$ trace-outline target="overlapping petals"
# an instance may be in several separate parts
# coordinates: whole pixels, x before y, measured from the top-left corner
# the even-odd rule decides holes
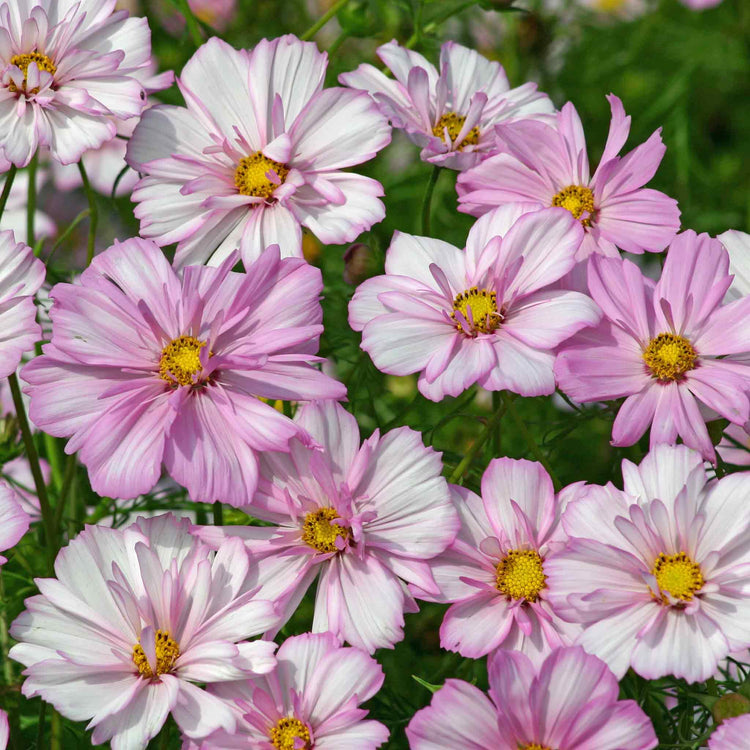
[[[17,544],[29,528],[31,519],[28,513],[24,510],[22,500],[14,489],[4,481],[0,481],[0,551],[8,550]],[[6,562],[6,558],[0,555],[0,565]]]

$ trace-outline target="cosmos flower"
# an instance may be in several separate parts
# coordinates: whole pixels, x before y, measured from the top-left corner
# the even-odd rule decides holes
[[[23,508],[21,499],[15,489],[4,481],[0,481],[0,551],[5,551],[15,546],[28,530],[31,521],[30,517]],[[6,558],[0,555],[0,565],[6,562]]]
[[[312,450],[294,440],[290,453],[263,453],[261,460],[261,480],[251,505],[243,507],[248,513],[275,526],[250,526],[204,527],[197,531],[206,542],[216,545],[225,535],[242,537],[257,563],[257,576],[246,583],[252,589],[261,586],[258,595],[279,602],[286,622],[313,581],[318,578],[313,631],[327,631],[370,653],[379,648],[389,648],[403,638],[404,613],[418,610],[403,581],[413,583],[433,594],[439,593],[430,572],[430,560],[445,550],[456,534],[459,523],[443,476],[440,454],[424,446],[420,434],[404,426],[380,436],[377,431],[361,445],[356,419],[335,402],[319,402],[302,407],[295,420],[324,450]]]
[[[245,274],[229,272],[236,257],[229,257],[221,268],[189,267],[180,279],[155,243],[133,238],[100,253],[74,284],[58,284],[52,289],[52,341],[21,371],[31,400],[30,417],[39,428],[59,437],[71,437],[65,451],[75,453],[87,468],[93,489],[100,495],[127,499],[149,492],[160,477],[162,462],[174,480],[186,487],[192,500],[243,505],[251,500],[257,481],[257,451],[286,451],[293,435],[307,439],[299,426],[259,398],[297,400],[344,397],[345,387],[312,367],[322,327],[319,294],[323,287],[320,272],[300,259],[280,259],[277,247],[268,248]]]
[[[451,41],[444,43],[441,49],[439,71],[421,55],[392,41],[378,48],[377,53],[396,79],[387,77],[370,64],[362,64],[356,70],[339,76],[340,83],[370,93],[394,126],[405,131],[410,140],[422,147],[421,158],[433,164],[459,170],[476,165],[495,148],[494,124],[540,117],[550,119],[555,110],[547,95],[537,91],[536,84],[530,83],[511,89],[503,67],[497,62],[492,62],[473,50]]]
[[[388,740],[388,729],[380,722],[364,719],[368,712],[357,707],[376,694],[385,677],[377,662],[360,649],[341,647],[333,634],[329,633],[307,634],[287,638],[276,653],[277,665],[273,672],[238,683],[219,683],[209,688],[212,694],[224,699],[240,716],[235,734],[219,731],[202,742],[188,747],[203,750],[228,750],[232,748],[275,748],[281,750],[374,750]]]
[[[396,376],[419,372],[418,390],[426,397],[437,402],[447,395],[456,396],[475,382],[489,390],[508,390],[530,397],[554,392],[553,349],[580,329],[597,323],[601,314],[591,299],[581,293],[547,288],[571,269],[584,232],[566,210],[555,208],[523,214],[530,207],[515,205],[501,208],[481,218],[469,232],[465,252],[439,240],[396,233],[386,256],[385,275],[366,280],[357,290],[349,306],[349,325],[362,333],[362,347],[380,370]]]
[[[631,261],[597,257],[589,262],[588,289],[605,314],[601,324],[564,344],[554,367],[561,389],[578,402],[609,400],[626,397],[613,424],[612,441],[613,445],[633,445],[651,424],[650,444],[674,443],[679,435],[686,444],[700,451],[707,460],[715,460],[714,450],[698,406],[700,402],[735,424],[744,425],[750,417],[748,394],[750,362],[742,362],[732,356],[750,351],[750,295],[725,305],[721,303],[731,282],[728,254],[717,240],[689,231],[680,234],[671,244],[659,283],[654,286]]]
[[[202,737],[220,728],[232,732],[236,725],[235,715],[227,705],[195,684],[236,680],[273,669],[275,643],[244,640],[265,630],[277,620],[272,603],[238,591],[251,564],[241,542],[229,540],[215,553],[190,534],[190,522],[166,515],[151,519],[141,519],[123,531],[89,525],[60,552],[55,563],[56,579],[36,579],[41,594],[25,600],[26,609],[14,622],[10,631],[18,642],[9,655],[26,666],[22,691],[26,697],[40,696],[73,721],[89,720],[94,745],[110,740],[113,750],[142,748],[158,733],[170,712],[187,737]]]
[[[116,133],[113,117],[127,119],[139,116],[145,105],[145,92],[134,74],[151,63],[150,32],[145,18],[129,18],[126,11],[114,12],[115,0],[82,0],[76,3],[53,0],[4,0],[0,4],[0,149],[8,160],[18,166],[26,166],[39,146],[48,146],[53,159],[67,165],[78,161],[82,153],[114,138]]]
[[[729,271],[734,277],[728,293],[728,299],[738,299],[744,296],[750,295],[750,234],[734,230],[728,230],[717,237],[729,254]]]
[[[750,732],[750,714],[744,714],[742,715],[724,720],[719,727],[714,730],[709,739],[707,745],[709,750],[737,750],[745,746]]]
[[[598,167],[591,177],[582,125],[573,103],[567,103],[557,115],[556,125],[527,120],[495,127],[500,152],[458,177],[459,210],[477,216],[507,202],[536,203],[539,207],[560,206],[569,211],[583,226],[586,234],[576,257],[579,261],[594,253],[618,257],[618,248],[633,253],[662,251],[673,239],[679,227],[679,212],[676,201],[657,191],[643,187],[653,176],[665,152],[659,129],[646,141],[623,157],[617,156],[629,134],[631,117],[625,115],[621,101],[615,95],[609,95],[612,115],[608,139]]]
[[[671,674],[691,682],[704,680],[716,674],[717,664],[731,652],[750,647],[750,610],[750,474],[734,474],[709,482],[700,454],[684,446],[657,445],[638,466],[623,460],[624,492],[609,484],[605,487],[591,486],[568,505],[561,520],[569,538],[568,546],[552,558],[545,567],[552,603],[561,617],[585,626],[577,643],[606,662],[619,679],[629,667],[650,680]]]
[[[301,256],[301,230],[304,225],[324,244],[348,243],[385,216],[380,182],[342,170],[369,160],[390,141],[390,127],[368,95],[343,88],[322,89],[328,57],[314,46],[289,35],[277,39],[260,41],[252,51],[236,50],[215,37],[202,46],[185,66],[178,83],[188,107],[156,106],[145,112],[128,145],[127,160],[134,169],[146,175],[133,192],[142,235],[164,245],[179,242],[174,262],[178,267],[209,261],[216,266],[238,247],[246,266],[257,258],[261,248],[278,243],[283,256]]]
[[[550,750],[649,750],[657,746],[657,739],[650,721],[634,700],[618,701],[619,687],[616,679],[603,662],[577,647],[557,648],[537,669],[523,653],[499,650],[489,661],[489,697],[476,687],[461,680],[450,679],[434,694],[430,705],[416,713],[405,730],[412,750],[485,750]]]
[[[4,710],[0,709],[0,750],[5,750],[9,739],[9,728],[8,715]]]

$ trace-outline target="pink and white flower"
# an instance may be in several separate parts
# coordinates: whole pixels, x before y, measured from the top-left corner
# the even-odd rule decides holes
[[[218,683],[208,688],[212,694],[225,700],[240,716],[235,734],[219,731],[193,747],[202,750],[228,750],[232,748],[298,748],[302,750],[375,750],[388,740],[389,731],[382,723],[364,718],[368,712],[357,706],[375,695],[383,683],[384,674],[377,662],[360,649],[341,647],[332,633],[306,634],[288,638],[276,653],[277,665],[273,672],[238,683]]]
[[[4,481],[0,481],[0,551],[5,551],[15,546],[25,534],[29,527],[31,519],[22,506],[22,501],[15,489]],[[0,555],[0,566],[8,560]]]
[[[746,745],[750,734],[750,714],[745,714],[734,718],[725,719],[721,724],[711,735],[708,741],[708,750],[738,750]]]
[[[626,397],[613,424],[612,444],[630,445],[636,442],[651,424],[650,444],[674,443],[678,436],[710,461],[716,458],[698,403],[703,404],[735,424],[744,425],[750,417],[750,361],[742,362],[735,356],[750,351],[750,296],[722,305],[731,281],[728,254],[717,240],[689,231],[680,234],[670,246],[660,281],[655,285],[630,261],[611,258],[592,257],[588,271],[588,290],[606,315],[599,326],[566,342],[555,363],[555,373],[562,390],[578,402],[609,400]]]
[[[248,579],[247,587],[261,587],[257,595],[279,602],[285,621],[291,616],[308,587],[318,578],[313,631],[327,631],[370,653],[379,648],[390,648],[403,638],[404,612],[419,611],[404,582],[412,583],[432,594],[439,593],[430,570],[431,560],[446,549],[457,533],[459,522],[443,476],[440,454],[424,446],[420,434],[404,426],[380,436],[378,430],[360,446],[359,429],[354,417],[333,401],[306,405],[296,416],[297,424],[323,447],[323,451],[311,449],[294,440],[289,454],[268,452],[261,456],[261,478],[252,503],[243,508],[252,515],[276,525],[269,527],[248,526],[204,527],[195,532],[212,545],[229,535],[242,538],[257,564],[257,577]]]
[[[322,283],[320,272],[300,259],[280,259],[278,248],[268,248],[245,274],[230,272],[236,253],[219,268],[187,267],[181,280],[155,243],[133,238],[100,253],[74,284],[57,284],[52,291],[52,341],[21,371],[31,400],[30,417],[39,428],[59,437],[71,437],[65,451],[75,453],[88,469],[92,486],[98,494],[125,499],[149,492],[160,477],[162,464],[176,481],[186,487],[192,500],[243,505],[250,501],[257,483],[257,451],[286,451],[291,437],[307,438],[301,428],[260,398],[298,400],[344,397],[345,387],[314,368],[322,315],[319,299]]]
[[[645,142],[623,157],[618,156],[629,134],[631,117],[626,116],[620,98],[609,95],[612,115],[608,139],[598,167],[591,177],[582,123],[572,103],[567,103],[558,114],[555,125],[529,120],[496,126],[499,152],[458,177],[459,210],[477,216],[506,203],[535,203],[538,207],[560,206],[569,211],[583,226],[586,233],[576,259],[583,260],[593,253],[618,257],[618,248],[633,253],[660,252],[671,242],[679,228],[679,211],[676,201],[660,192],[642,187],[653,177],[666,150],[658,130]]]
[[[750,647],[750,632],[747,626],[750,616],[750,475],[742,472],[709,482],[700,454],[684,446],[657,445],[638,466],[623,460],[624,492],[609,484],[605,487],[591,486],[568,504],[561,521],[570,539],[566,548],[549,561],[546,567],[552,604],[561,617],[585,626],[577,643],[606,662],[619,679],[629,667],[650,680],[671,674],[691,682],[706,680],[716,673],[718,663],[733,651]]]
[[[475,382],[489,390],[508,390],[527,396],[550,394],[556,388],[553,374],[554,348],[585,326],[597,324],[601,314],[591,299],[581,293],[548,289],[575,265],[575,255],[583,236],[582,228],[565,209],[555,208],[523,214],[530,207],[513,204],[482,217],[469,232],[465,252],[441,240],[396,233],[386,256],[385,275],[366,280],[357,290],[349,306],[349,322],[353,329],[363,333],[361,345],[381,371],[398,376],[419,372],[419,391],[432,401],[459,394]]]
[[[273,669],[275,643],[244,640],[269,628],[277,620],[272,603],[239,591],[251,564],[240,541],[229,540],[215,553],[190,534],[190,522],[167,515],[148,520],[142,519],[123,531],[97,526],[88,527],[60,552],[55,563],[56,579],[36,579],[41,594],[26,600],[26,609],[14,622],[10,631],[17,642],[9,656],[25,665],[23,691],[26,697],[40,696],[66,717],[76,721],[89,720],[94,745],[110,740],[114,750],[143,748],[158,733],[170,712],[186,736],[198,739],[220,728],[230,732],[237,726],[234,712],[224,703],[195,684],[237,680]]]
[[[410,139],[422,148],[421,157],[424,161],[457,170],[463,170],[475,165],[496,148],[494,125],[530,118],[550,119],[556,109],[547,95],[537,91],[536,83],[527,83],[511,89],[504,69],[498,62],[490,61],[475,51],[451,41],[441,45],[439,71],[419,53],[402,47],[396,41],[378,47],[377,54],[396,79],[387,77],[372,65],[362,64],[356,70],[339,76],[340,83],[370,93],[394,127],[404,130]]]
[[[303,225],[327,245],[349,242],[384,217],[381,183],[365,176],[341,171],[370,159],[390,141],[390,128],[372,100],[364,93],[341,88],[322,89],[328,58],[313,45],[289,35],[277,39],[260,41],[252,51],[236,50],[215,37],[202,46],[185,66],[178,83],[188,107],[156,106],[145,112],[128,145],[127,160],[132,167],[147,176],[134,189],[135,213],[141,222],[141,233],[161,245],[177,242],[176,266],[207,262],[218,265],[238,247],[246,266],[255,260],[263,247],[278,243],[283,256],[301,256],[301,233]]]
[[[658,745],[650,720],[634,700],[618,700],[619,687],[616,679],[603,662],[576,647],[557,648],[537,669],[523,653],[498,650],[489,661],[489,697],[476,687],[461,680],[450,679],[435,693],[429,706],[417,712],[405,730],[412,750],[487,750],[544,750],[550,747],[559,750],[650,750]]]
[[[151,63],[150,29],[145,18],[129,18],[126,11],[115,12],[115,0],[83,0],[74,3],[55,0],[4,0],[0,6],[0,149],[12,164],[25,167],[40,146],[48,146],[53,159],[67,165],[78,161],[84,151],[98,147],[115,137],[116,127],[112,117],[123,119],[139,117],[145,105],[145,93],[135,74]]]

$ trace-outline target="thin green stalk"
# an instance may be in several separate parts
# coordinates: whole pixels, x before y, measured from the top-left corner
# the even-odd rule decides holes
[[[63,728],[61,716],[54,708],[51,717],[50,746],[49,744],[50,750],[62,750],[62,730]]]
[[[431,205],[434,192],[441,170],[440,166],[434,166],[424,194],[421,213],[422,221],[422,236],[430,236],[431,220]]]
[[[44,738],[46,719],[46,702],[42,700],[40,706],[38,719],[37,736],[37,748],[41,748],[44,747]]]
[[[501,438],[502,432],[500,428],[500,424],[498,423],[491,436],[492,444],[492,453],[493,457],[499,457],[501,454]],[[502,402],[500,392],[494,391],[492,393],[492,401],[493,411],[496,412],[501,408]]]
[[[503,391],[501,395],[506,408],[527,444],[532,454],[543,466],[551,478],[556,492],[561,488],[560,482],[553,471],[549,462],[534,439],[532,435],[518,411],[513,400],[507,392]]]
[[[26,243],[33,248],[35,244],[35,219],[37,199],[37,179],[36,179],[38,163],[38,150],[32,158],[28,167],[28,181],[27,216],[27,232]]]
[[[467,451],[464,457],[456,467],[450,476],[448,481],[451,483],[457,483],[462,477],[479,451],[498,426],[506,410],[506,403],[501,403],[499,409],[486,421],[484,429],[480,435]]]
[[[87,255],[87,266],[90,265],[94,255],[96,235],[98,224],[98,207],[95,194],[82,161],[78,161],[78,166],[82,179],[89,206],[89,229]]]
[[[0,199],[0,219],[4,212],[12,187],[17,171],[17,167],[12,164],[9,170],[6,174],[5,181]]]
[[[300,36],[301,40],[305,41],[309,40],[335,16],[350,0],[337,0],[326,13],[322,16]]]
[[[75,475],[76,463],[76,458],[75,453],[67,456],[66,460],[65,471],[62,482],[55,511],[55,522],[56,528],[60,528],[60,523],[62,519],[64,509]]]
[[[43,437],[46,457],[49,462],[51,470],[52,484],[55,490],[59,492],[62,486],[63,477],[61,467],[59,448],[56,438],[44,432]]]
[[[214,525],[219,526],[223,526],[223,507],[221,501],[216,501],[213,505],[213,521]]]
[[[329,48],[328,51],[329,58],[333,57],[337,52],[340,47],[349,37],[349,33],[344,29],[334,41]]]
[[[59,237],[55,242],[46,261],[48,263],[63,242],[68,238],[78,225],[79,223],[90,215],[90,209],[86,208],[77,215],[71,223]]]
[[[195,46],[200,47],[204,41],[199,24],[189,5],[187,0],[178,0],[179,7],[185,19],[188,31]]]

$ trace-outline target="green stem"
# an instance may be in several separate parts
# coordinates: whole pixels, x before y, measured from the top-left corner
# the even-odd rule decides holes
[[[12,187],[17,172],[17,168],[13,163],[6,175],[5,181],[2,192],[0,196],[0,219],[4,212]]]
[[[305,41],[309,40],[335,16],[350,0],[337,0],[326,13],[322,16],[300,36],[301,40]]]
[[[64,508],[75,476],[76,462],[76,458],[75,453],[67,456],[66,460],[65,471],[62,482],[55,511],[55,522],[56,528],[60,528],[60,523],[62,519]]]
[[[28,167],[28,188],[27,211],[27,233],[26,242],[29,246],[33,247],[35,243],[35,218],[37,198],[37,184],[38,150],[32,158]]]
[[[200,47],[204,42],[199,23],[198,22],[189,5],[187,0],[178,0],[178,4],[185,19],[188,31],[195,46]]]
[[[492,451],[493,457],[499,457],[501,454],[501,438],[502,432],[500,428],[500,424],[498,423],[491,437],[492,439]],[[501,408],[502,402],[500,392],[494,391],[492,393],[492,401],[493,411],[496,412]]]
[[[482,432],[475,442],[470,447],[464,457],[456,467],[450,476],[448,482],[455,483],[459,481],[479,451],[498,426],[506,410],[506,404],[501,403],[497,411],[488,419]]]
[[[431,206],[433,195],[441,170],[440,166],[434,166],[428,183],[425,192],[423,200],[421,213],[422,219],[422,236],[430,236],[431,220]]]
[[[98,224],[98,207],[95,194],[82,161],[81,159],[78,165],[89,206],[89,229],[87,253],[87,266],[90,265],[94,255],[96,235]]]
[[[49,262],[54,254],[59,248],[62,243],[68,238],[78,225],[79,223],[90,215],[90,210],[86,208],[78,214],[68,227],[65,230],[54,243],[46,262],[49,263]]]
[[[503,391],[501,395],[507,410],[526,442],[529,449],[538,462],[541,463],[549,475],[553,483],[556,492],[560,490],[561,484],[552,469],[546,457],[545,457],[519,413],[513,400],[507,392]]]
[[[223,526],[223,507],[221,501],[216,501],[213,505],[213,521],[214,525],[219,526]]]
[[[59,492],[62,486],[62,475],[59,451],[59,447],[56,438],[44,432],[43,437],[46,457],[50,464],[52,479],[52,484],[55,490]]]
[[[44,747],[44,738],[46,719],[46,702],[42,700],[40,706],[38,718],[37,737],[37,748],[41,748]]]
[[[53,710],[51,718],[50,746],[50,750],[62,750],[62,728],[63,730],[61,715],[55,710]]]

